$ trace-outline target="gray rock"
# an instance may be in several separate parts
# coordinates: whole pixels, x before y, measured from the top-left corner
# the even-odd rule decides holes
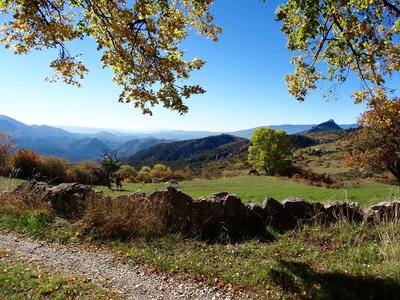
[[[89,196],[94,193],[94,192],[89,185],[83,185],[76,183],[63,183],[59,185],[48,189],[48,192],[46,196],[46,201],[49,202],[52,208],[58,216],[62,217],[67,218],[75,219],[81,217],[83,213],[86,206],[86,201]]]
[[[282,225],[283,229],[292,229],[296,227],[310,222],[313,216],[313,209],[312,204],[305,200],[305,199],[293,197],[289,197],[282,202],[284,219]]]
[[[266,226],[270,226],[275,229],[277,230],[281,230],[282,228],[283,216],[283,207],[281,203],[273,198],[269,197],[267,197],[264,201],[262,207],[262,208],[265,212],[265,224]]]

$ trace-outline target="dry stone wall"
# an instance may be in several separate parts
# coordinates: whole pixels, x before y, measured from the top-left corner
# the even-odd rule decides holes
[[[173,232],[180,232],[184,234],[201,236],[205,238],[216,238],[222,234],[225,234],[232,238],[239,238],[245,236],[264,236],[267,226],[281,232],[307,224],[314,224],[327,225],[344,220],[353,223],[384,221],[400,222],[400,200],[375,204],[364,210],[356,203],[338,201],[326,204],[320,203],[311,203],[304,199],[293,197],[288,198],[281,202],[269,197],[265,199],[262,205],[254,204],[244,204],[237,195],[226,192],[215,193],[211,196],[195,199],[172,187],[164,191],[157,191],[147,195],[140,191],[133,193],[130,197],[137,199],[146,199],[162,208],[161,220],[167,229]],[[31,181],[17,188],[14,193],[34,193],[50,204],[57,215],[69,218],[79,218],[84,210],[86,199],[95,193],[89,186],[81,185],[76,183],[64,184],[54,187],[49,187],[44,183]]]

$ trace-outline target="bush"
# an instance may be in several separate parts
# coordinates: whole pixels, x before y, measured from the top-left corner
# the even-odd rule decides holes
[[[240,174],[241,173],[229,170],[226,170],[222,172],[222,176],[225,178],[230,178],[239,176]]]
[[[51,156],[53,157],[41,157],[39,162],[38,169],[41,176],[41,180],[48,181],[54,183],[59,183],[67,181],[67,177],[68,161],[64,159],[57,157]]]
[[[96,163],[92,162],[83,162],[69,165],[67,172],[67,182],[77,182],[83,184],[91,185],[95,185],[104,184],[104,176],[100,168]]]
[[[18,176],[20,178],[24,179],[28,179],[33,177],[39,173],[40,160],[41,158],[39,154],[33,151],[26,149],[21,149],[16,152],[12,159],[12,163],[14,167],[14,168],[19,169]]]
[[[150,172],[150,175],[152,179],[155,178],[159,179],[161,181],[166,181],[170,180],[173,176],[171,175],[173,174],[171,169],[167,166],[162,164],[156,164]]]
[[[115,176],[120,177],[125,180],[126,179],[128,179],[132,177],[136,177],[137,176],[137,172],[135,168],[133,166],[127,165],[122,165],[118,171],[116,173],[115,171]]]
[[[338,188],[342,185],[334,179],[328,174],[317,174],[309,170],[304,169],[299,167],[295,167],[293,170],[293,175],[291,175],[291,178],[295,180],[303,182],[307,184],[313,185],[321,187]]]

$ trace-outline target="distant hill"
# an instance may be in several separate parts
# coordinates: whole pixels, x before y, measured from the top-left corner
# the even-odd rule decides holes
[[[162,139],[158,139],[153,137],[150,137],[146,138],[130,140],[124,143],[117,148],[118,154],[122,157],[126,157],[131,156],[140,151],[143,150],[147,149],[159,144],[173,142],[172,140]]]
[[[212,161],[228,158],[238,154],[246,152],[250,142],[246,139],[225,134],[213,136],[197,139],[160,144],[139,152],[132,156],[126,158],[126,161],[138,168],[144,165],[148,165],[151,166],[158,163],[162,163],[174,168],[182,168],[189,167],[194,168]]]
[[[342,128],[336,124],[334,120],[331,119],[327,121],[319,124],[307,131],[307,133],[313,133],[324,132],[333,131],[342,130]]]
[[[289,135],[307,132],[312,129],[319,126],[319,125],[314,124],[304,125],[296,125],[286,124],[282,125],[277,125],[263,126],[237,131],[227,133],[236,136],[250,139],[251,136],[256,129],[261,127],[265,127],[270,128],[276,130],[283,130]],[[339,126],[343,129],[357,128],[359,126],[356,124],[346,124],[345,125],[341,125]]]

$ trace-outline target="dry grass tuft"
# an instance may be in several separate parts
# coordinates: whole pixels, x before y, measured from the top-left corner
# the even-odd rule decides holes
[[[14,191],[4,191],[0,192],[0,205],[3,207],[9,207],[15,210],[46,210],[51,211],[50,203],[45,202],[44,191],[40,190],[30,190],[27,188],[21,188]]]
[[[130,196],[105,197],[102,195],[95,195],[89,199],[81,222],[83,231],[93,231],[103,237],[113,237],[125,239],[137,236],[150,237],[159,235],[166,232],[165,223],[165,213],[167,210],[162,203],[151,201],[147,198]]]

